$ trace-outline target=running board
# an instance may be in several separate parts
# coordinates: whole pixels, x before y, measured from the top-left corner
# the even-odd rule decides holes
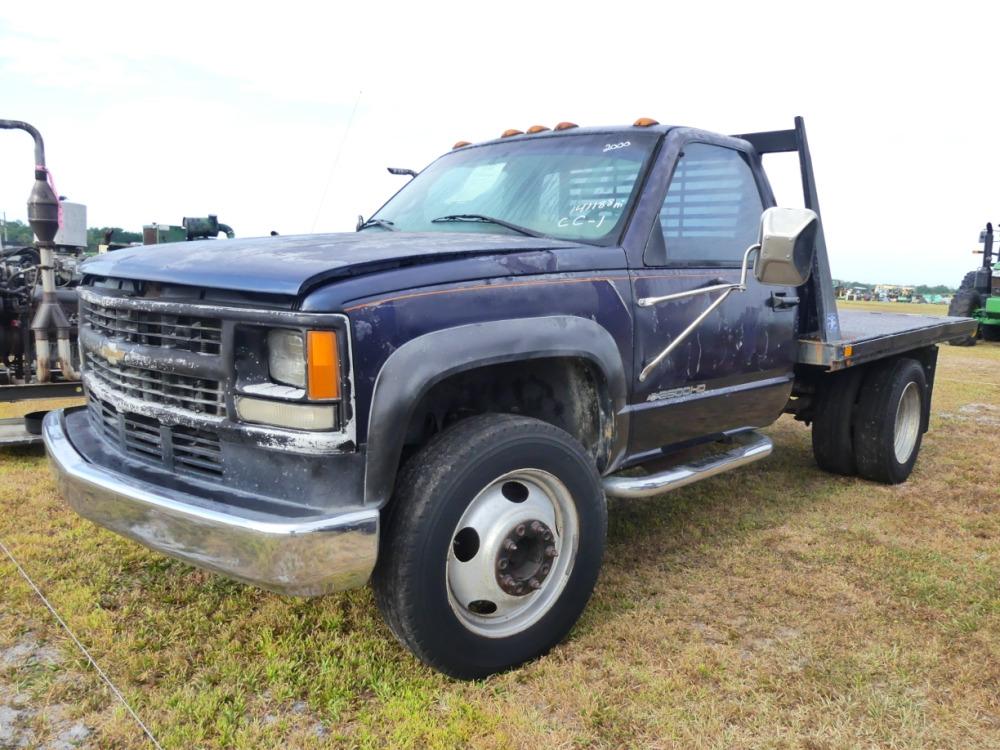
[[[696,460],[690,463],[676,466],[659,473],[641,476],[608,476],[603,481],[605,495],[622,498],[642,498],[652,496],[687,485],[760,460],[771,454],[773,447],[772,439],[755,432],[749,432],[733,438],[735,445],[723,454],[717,454]]]

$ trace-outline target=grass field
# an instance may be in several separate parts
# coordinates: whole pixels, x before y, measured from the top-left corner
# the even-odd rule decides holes
[[[612,503],[605,571],[587,612],[567,641],[546,657],[511,673],[472,684],[453,682],[419,665],[391,636],[379,619],[368,589],[311,601],[282,599],[173,562],[81,520],[62,505],[39,453],[25,450],[0,455],[0,540],[10,547],[167,748],[471,747],[594,748],[1000,748],[1000,345],[972,348],[942,347],[932,424],[914,475],[906,485],[888,487],[822,474],[812,462],[807,428],[786,418],[770,429],[777,450],[768,460],[654,500]],[[8,562],[0,559],[0,748],[24,746],[139,748],[149,746]],[[939,306],[918,305],[916,312],[931,313]]]
[[[861,310],[928,315],[939,315],[943,316],[947,314],[948,306],[941,304],[891,303],[873,302],[850,302],[838,301],[838,307],[851,310]]]

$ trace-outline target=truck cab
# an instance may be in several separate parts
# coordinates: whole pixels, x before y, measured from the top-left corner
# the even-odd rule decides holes
[[[964,333],[974,321],[901,316],[877,319],[838,315],[804,127],[730,137],[641,119],[623,128],[535,127],[477,145],[461,142],[411,180],[353,233],[203,242],[121,251],[88,261],[80,294],[80,346],[87,407],[50,414],[43,425],[48,451],[67,501],[83,516],[171,556],[280,593],[313,596],[372,582],[380,608],[396,637],[429,665],[460,678],[480,677],[522,663],[558,644],[582,611],[600,572],[609,498],[648,497],[762,459],[773,449],[761,429],[787,412],[812,425],[816,462],[829,471],[892,483],[908,478],[928,424],[937,343]],[[798,152],[807,209],[778,208],[762,166],[762,153]]]

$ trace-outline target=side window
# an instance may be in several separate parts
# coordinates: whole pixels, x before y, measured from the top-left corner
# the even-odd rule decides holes
[[[741,152],[732,149],[692,142],[685,147],[676,167],[659,215],[659,226],[654,226],[647,253],[647,263],[656,264],[673,261],[688,262],[722,262],[739,261],[746,249],[757,241],[763,203],[751,169]]]

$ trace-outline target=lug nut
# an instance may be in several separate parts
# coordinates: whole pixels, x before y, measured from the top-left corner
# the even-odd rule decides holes
[[[515,534],[519,537],[523,537],[526,532],[526,528],[522,523],[515,528]]]
[[[549,531],[545,531],[542,535],[543,540],[547,542],[552,540],[552,535]]]
[[[515,542],[509,538],[504,540],[503,545],[503,549],[506,551],[512,552],[517,550],[517,546]]]
[[[529,583],[530,587],[534,590],[540,589],[541,583],[535,578],[530,578]]]
[[[501,558],[497,560],[497,567],[501,570],[505,570],[509,564],[509,560],[506,558]]]
[[[513,588],[515,584],[514,579],[509,575],[503,575],[500,580],[501,584],[506,588]]]
[[[543,529],[542,525],[536,520],[531,522],[530,527],[532,531],[537,534],[541,533]]]
[[[553,558],[559,555],[555,547],[551,545],[545,548],[545,556],[549,558]]]
[[[543,576],[547,575],[548,574],[550,570],[550,566],[546,564],[541,567],[540,571]]]

